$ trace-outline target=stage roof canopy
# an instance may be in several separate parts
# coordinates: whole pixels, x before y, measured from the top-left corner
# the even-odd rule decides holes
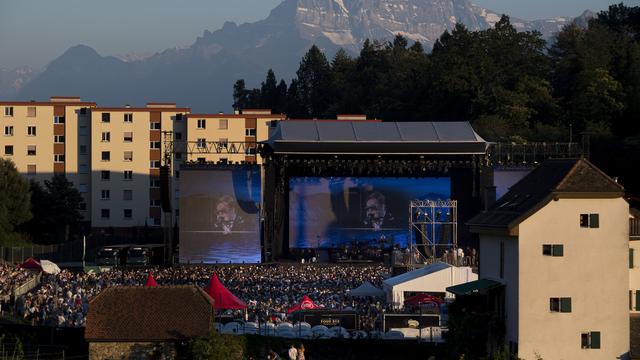
[[[278,122],[269,139],[262,143],[271,148],[275,154],[380,154],[441,154],[446,155],[467,154],[485,154],[489,144],[475,132],[469,122],[389,122],[355,121],[299,120],[285,120]]]

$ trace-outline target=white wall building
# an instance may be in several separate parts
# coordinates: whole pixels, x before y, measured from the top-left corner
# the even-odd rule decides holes
[[[436,295],[440,294],[447,298],[452,298],[454,295],[446,291],[446,288],[452,286],[476,280],[478,279],[478,275],[472,272],[471,267],[457,267],[444,263],[436,263],[389,278],[383,281],[383,289],[386,295],[387,301],[393,304],[394,308],[402,308],[405,300],[405,292],[419,292],[430,293]]]
[[[479,277],[504,283],[506,342],[523,359],[616,359],[629,357],[629,315],[628,306],[629,268],[628,264],[629,242],[628,204],[623,197],[624,189],[617,183],[586,160],[552,160],[544,163],[516,184],[488,210],[469,220],[471,231],[480,234],[480,258]]]

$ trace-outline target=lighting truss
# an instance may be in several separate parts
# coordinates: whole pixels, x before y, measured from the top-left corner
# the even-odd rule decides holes
[[[432,263],[439,259],[446,250],[457,250],[457,237],[458,233],[457,210],[457,200],[411,200],[409,207],[409,229],[410,267],[415,269],[419,263],[426,264]],[[420,254],[419,259],[416,259],[416,250]],[[424,242],[417,238],[418,236],[425,240]]]

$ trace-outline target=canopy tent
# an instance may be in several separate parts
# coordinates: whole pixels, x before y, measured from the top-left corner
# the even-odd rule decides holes
[[[218,277],[216,273],[213,273],[208,284],[204,289],[207,294],[209,294],[214,301],[214,309],[247,309],[247,304],[239,299],[223,286]]]
[[[61,270],[56,264],[51,261],[47,260],[41,260],[40,263],[43,272],[47,274],[51,274],[55,275],[60,274]]]
[[[144,286],[147,287],[157,287],[158,285],[151,272],[149,272],[146,282]]]
[[[472,272],[471,267],[457,267],[444,263],[439,262],[387,279],[383,281],[383,288],[388,301],[396,308],[402,307],[405,301],[404,292],[411,292],[434,293],[441,294],[445,297],[451,298],[455,295],[447,291],[447,287],[477,280],[478,275]]]
[[[23,263],[18,265],[19,268],[35,270],[41,271],[42,267],[40,263],[31,257],[27,258]]]
[[[301,300],[300,303],[288,309],[288,313],[290,313],[301,310],[309,310],[321,308],[319,306],[313,302],[313,300],[306,295],[304,295]]]
[[[485,294],[490,291],[505,286],[501,283],[493,280],[485,279],[480,279],[478,280],[469,282],[453,286],[447,288],[447,292],[448,291],[458,296],[478,294]]]
[[[374,286],[374,285],[367,281],[362,284],[358,287],[349,291],[348,295],[355,297],[384,297],[385,294],[383,290]]]

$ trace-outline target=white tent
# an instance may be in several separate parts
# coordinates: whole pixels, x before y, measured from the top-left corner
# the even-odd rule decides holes
[[[61,269],[54,263],[48,260],[41,260],[40,263],[43,272],[47,274],[51,274],[56,275],[60,273]]]
[[[374,285],[367,281],[358,287],[350,291],[348,294],[353,297],[384,297],[385,294],[384,291],[374,286]]]
[[[387,297],[387,301],[393,304],[394,308],[399,308],[403,307],[405,298],[403,292],[422,292],[443,293],[447,297],[453,297],[453,294],[446,292],[447,287],[473,281],[478,279],[478,275],[472,272],[471,267],[457,267],[444,263],[436,263],[393,277],[383,280],[383,289]]]

